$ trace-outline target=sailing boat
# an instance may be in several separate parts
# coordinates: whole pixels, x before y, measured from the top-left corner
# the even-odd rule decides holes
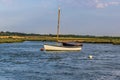
[[[54,45],[44,44],[44,50],[49,51],[80,51],[82,48],[82,44],[77,43],[73,42],[67,43],[69,42],[61,42],[61,45],[56,44],[58,45]],[[57,43],[58,41],[59,35],[60,21],[60,8],[58,8],[58,20],[57,33]]]

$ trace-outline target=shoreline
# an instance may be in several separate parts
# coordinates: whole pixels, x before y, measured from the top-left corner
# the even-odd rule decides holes
[[[0,43],[13,43],[17,42],[32,41],[52,41],[56,42],[56,37],[42,36],[0,36]],[[60,37],[59,40],[59,42],[74,42],[89,43],[105,43],[109,44],[120,45],[120,39],[112,38],[88,38],[90,37],[86,38],[88,37],[84,38],[80,38],[68,37]]]

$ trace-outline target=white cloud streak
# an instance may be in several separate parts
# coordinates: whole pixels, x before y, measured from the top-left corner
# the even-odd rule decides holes
[[[73,6],[75,6],[79,7],[77,6],[82,7],[86,7],[99,8],[105,8],[111,6],[119,6],[120,4],[120,0],[57,0],[59,1],[66,4]]]
[[[120,5],[120,1],[118,0],[114,1],[116,0],[113,1],[103,2],[103,0],[95,0],[96,6],[94,7],[99,8],[105,8],[111,6],[116,6]]]
[[[105,8],[111,6],[119,6],[120,4],[120,0],[56,0],[60,3],[62,3],[68,6],[73,6],[82,7],[86,7],[99,8]],[[16,1],[20,1],[18,0],[0,0],[0,3],[3,3],[7,5],[11,5]],[[43,2],[47,2],[48,1],[49,3],[49,0],[44,0],[46,1],[42,0],[40,1]],[[53,1],[55,0],[51,0],[51,2]],[[44,4],[44,6],[45,6],[45,5]]]

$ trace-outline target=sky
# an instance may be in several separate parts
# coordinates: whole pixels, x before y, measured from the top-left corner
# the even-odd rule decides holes
[[[57,28],[58,8],[59,6],[61,10],[60,23],[60,34],[66,34],[85,35],[89,35],[108,36],[120,36],[120,0],[0,0],[0,31],[20,32],[29,33],[48,34],[56,34]]]

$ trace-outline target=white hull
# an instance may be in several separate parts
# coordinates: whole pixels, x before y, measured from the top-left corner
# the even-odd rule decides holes
[[[80,51],[82,49],[81,46],[73,47],[60,46],[52,45],[44,45],[44,49],[47,51]]]

